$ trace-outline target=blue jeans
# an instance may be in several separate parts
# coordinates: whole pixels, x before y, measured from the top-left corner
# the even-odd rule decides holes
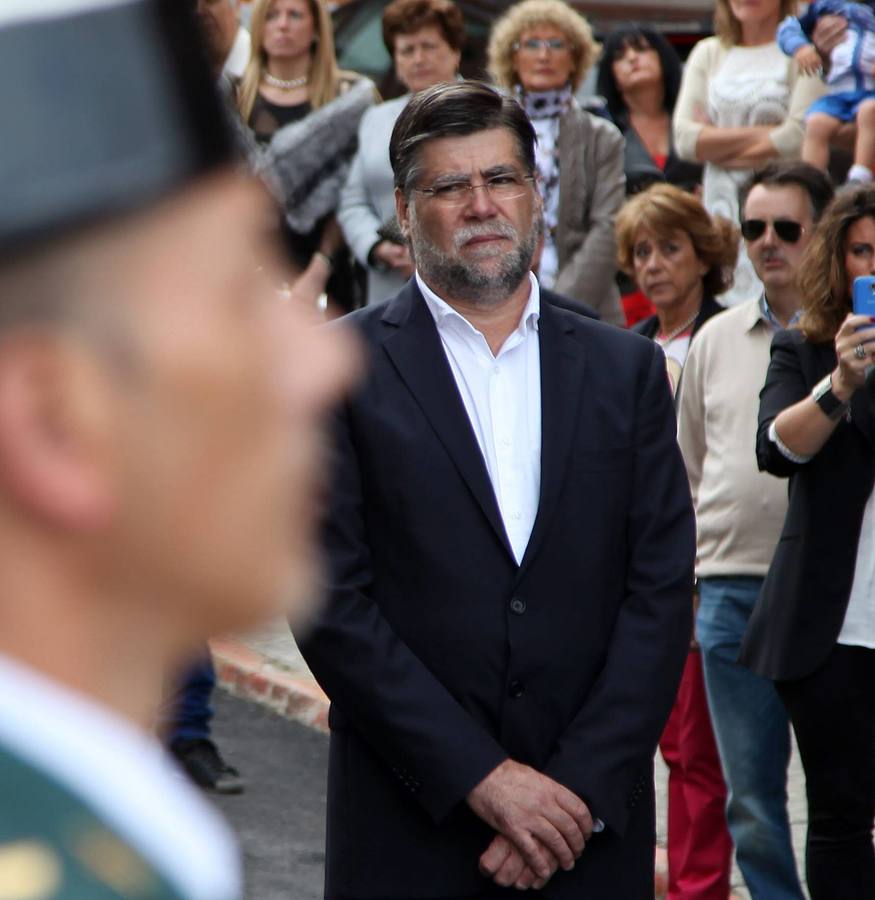
[[[706,688],[714,731],[728,790],[727,821],[736,849],[736,858],[753,900],[803,900],[793,852],[787,808],[787,769],[791,751],[790,730],[787,713],[772,682],[755,674],[737,662],[741,641],[764,579],[756,576],[702,578],[699,582],[700,601],[696,623],[696,637],[701,649]]]
[[[170,720],[171,724],[167,738],[169,747],[177,741],[210,738],[210,724],[213,714],[210,704],[211,695],[215,685],[215,673],[210,655],[207,650],[204,655],[187,671],[177,693],[171,700]]]

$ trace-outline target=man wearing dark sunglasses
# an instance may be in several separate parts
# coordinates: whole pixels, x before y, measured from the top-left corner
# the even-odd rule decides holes
[[[736,663],[740,643],[776,545],[786,510],[786,486],[779,480],[758,472],[753,448],[759,393],[768,367],[773,333],[793,323],[800,305],[795,275],[818,219],[833,195],[829,178],[809,164],[772,163],[756,172],[740,192],[741,228],[749,256],[765,291],[716,317],[701,330],[686,360],[679,398],[679,439],[690,479],[697,516],[697,572],[700,600],[696,623],[713,726],[729,791],[727,819],[736,849],[737,860],[753,900],[802,900],[784,799],[790,747],[788,718],[772,683]]]

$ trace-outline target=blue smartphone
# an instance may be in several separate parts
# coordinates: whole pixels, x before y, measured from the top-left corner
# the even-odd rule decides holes
[[[875,276],[862,276],[855,279],[853,285],[853,310],[855,314],[867,315],[875,317]]]

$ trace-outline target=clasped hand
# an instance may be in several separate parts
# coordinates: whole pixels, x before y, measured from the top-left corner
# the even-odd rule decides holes
[[[480,871],[501,886],[522,889],[543,887],[559,867],[571,871],[593,832],[593,820],[587,805],[572,792],[557,782],[530,767],[507,759],[490,773],[468,796],[467,801],[472,810],[498,833],[480,859]]]

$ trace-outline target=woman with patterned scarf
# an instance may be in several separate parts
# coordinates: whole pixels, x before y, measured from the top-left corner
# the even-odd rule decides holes
[[[489,70],[498,85],[515,92],[531,119],[537,134],[537,164],[544,207],[544,245],[537,277],[544,286],[593,307],[604,321],[619,325],[625,324],[615,279],[617,269],[613,219],[625,197],[624,144],[622,136],[612,124],[580,108],[573,95],[600,51],[587,21],[561,0],[526,0],[511,7],[494,25],[489,44]]]

